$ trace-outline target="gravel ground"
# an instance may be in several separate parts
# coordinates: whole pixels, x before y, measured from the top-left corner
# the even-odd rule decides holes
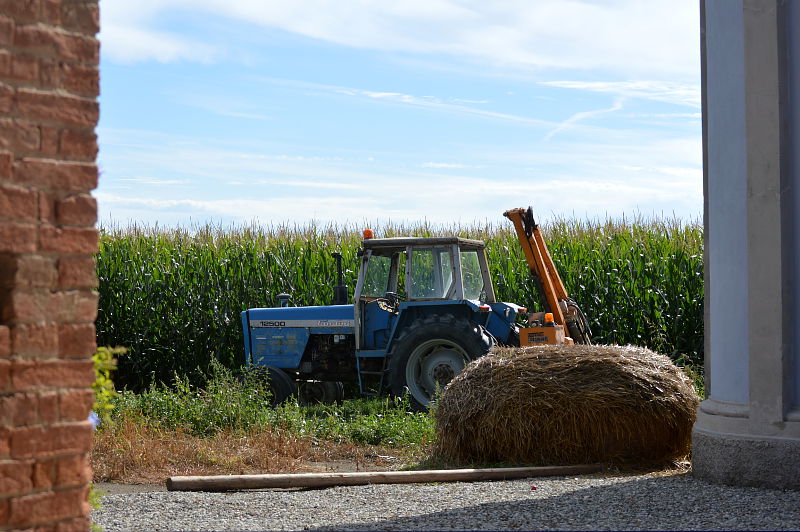
[[[102,508],[92,513],[93,522],[107,531],[226,530],[588,530],[800,530],[800,492],[714,485],[694,478],[689,474],[668,475],[556,477],[494,482],[339,487],[319,490],[273,490],[220,493],[150,491],[103,495]]]

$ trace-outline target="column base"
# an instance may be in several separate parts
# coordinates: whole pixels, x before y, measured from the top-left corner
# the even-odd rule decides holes
[[[787,420],[782,425],[784,436],[748,434],[745,428],[746,418],[715,415],[703,411],[702,406],[692,433],[692,462],[693,474],[699,478],[722,484],[800,490],[800,438],[795,437],[800,427],[799,421]],[[720,430],[726,424],[731,432]]]

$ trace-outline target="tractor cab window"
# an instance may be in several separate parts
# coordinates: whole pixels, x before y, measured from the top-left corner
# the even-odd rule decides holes
[[[409,292],[409,297],[416,299],[440,299],[447,298],[453,284],[453,262],[450,248],[435,248],[433,249],[413,249],[411,253]]]
[[[404,263],[404,247],[403,249],[381,250],[369,254],[366,269],[362,270],[363,284],[359,297],[364,297],[371,299],[382,297],[388,292],[398,293],[398,281],[402,280],[401,276]],[[399,296],[404,297],[404,292],[401,288]]]
[[[391,267],[391,257],[384,256],[372,255],[369,259],[362,289],[361,296],[372,297],[382,297],[389,289],[389,282]]]
[[[465,299],[476,300],[482,299],[482,294],[484,291],[484,283],[477,251],[472,250],[468,251],[461,251],[460,254],[463,282],[464,296]]]

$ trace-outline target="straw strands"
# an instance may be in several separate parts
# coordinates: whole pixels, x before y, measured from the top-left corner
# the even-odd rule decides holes
[[[691,433],[699,400],[691,381],[669,358],[644,348],[625,346],[550,345],[525,348],[495,348],[489,355],[473,362],[446,387],[436,407],[437,455],[457,463],[481,463],[504,462],[537,465],[553,465],[604,462],[642,465],[678,461],[690,453]]]

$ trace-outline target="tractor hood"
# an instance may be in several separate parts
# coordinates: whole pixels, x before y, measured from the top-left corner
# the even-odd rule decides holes
[[[354,328],[354,304],[342,305],[297,307],[256,308],[246,311],[250,328],[284,328],[288,327],[317,328]]]

